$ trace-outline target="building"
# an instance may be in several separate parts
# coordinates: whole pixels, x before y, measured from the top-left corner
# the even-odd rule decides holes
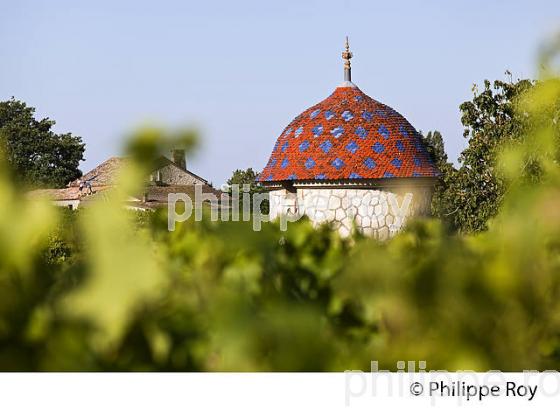
[[[188,170],[186,166],[186,159],[184,150],[172,150],[172,160],[164,156],[158,157],[152,166],[152,170],[143,190],[132,196],[123,205],[130,209],[143,210],[152,209],[167,206],[168,193],[186,193],[193,199],[196,185],[202,185],[202,193],[214,194],[218,199],[222,193],[215,189],[203,178]],[[32,197],[48,197],[54,204],[74,209],[85,206],[93,201],[102,200],[110,189],[116,186],[118,173],[129,160],[122,157],[112,157],[102,163],[76,180],[69,183],[66,188],[58,189],[42,189],[33,191],[28,194]]]
[[[295,214],[308,216],[314,224],[332,222],[343,236],[348,235],[355,226],[364,233],[383,240],[395,234],[410,216],[429,214],[432,192],[440,174],[430,158],[420,135],[406,119],[393,109],[373,99],[360,90],[351,80],[350,52],[347,38],[346,49],[342,54],[344,62],[344,82],[326,99],[301,113],[286,127],[277,140],[269,160],[259,178],[260,182],[270,190],[270,217]]]

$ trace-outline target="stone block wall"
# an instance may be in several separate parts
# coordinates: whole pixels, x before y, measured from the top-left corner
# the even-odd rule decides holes
[[[169,164],[161,168],[153,174],[152,178],[154,181],[157,180],[157,175],[158,171],[161,179],[161,182],[167,185],[186,185],[205,184],[207,182],[171,164]]]
[[[427,187],[394,191],[383,189],[346,189],[314,188],[301,188],[294,192],[290,192],[284,189],[270,191],[270,218],[275,219],[282,214],[293,215],[306,215],[315,225],[331,221],[342,236],[349,236],[354,226],[366,235],[383,240],[393,236],[402,228],[409,217],[415,215],[428,215],[430,211],[431,193],[431,188]]]

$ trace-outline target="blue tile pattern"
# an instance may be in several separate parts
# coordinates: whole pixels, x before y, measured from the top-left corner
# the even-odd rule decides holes
[[[331,130],[331,134],[336,138],[338,138],[344,133],[344,129],[342,126],[338,126]]]
[[[356,153],[356,152],[359,148],[358,144],[354,141],[352,141],[346,145],[346,149],[353,154]]]
[[[322,125],[318,125],[314,127],[313,126],[312,132],[315,137],[319,137],[323,132],[323,127]]]
[[[386,126],[384,125],[380,125],[378,129],[378,133],[385,139],[388,139],[390,136],[390,132]]]
[[[347,110],[342,113],[341,117],[347,122],[354,118],[354,116],[352,112]]]
[[[315,166],[315,162],[312,158],[308,158],[306,162],[305,163],[305,167],[308,169],[310,169],[314,167]]]
[[[373,146],[372,148],[375,152],[379,154],[385,151],[385,148],[382,143],[376,142]]]
[[[327,140],[320,144],[320,148],[322,149],[324,153],[328,153],[332,147],[332,143],[328,140]]]
[[[376,165],[375,161],[371,158],[370,159],[369,157],[364,160],[364,164],[367,168],[372,169],[376,167]]]
[[[302,152],[303,152],[308,149],[310,145],[309,141],[305,140],[299,146],[299,151]]]
[[[362,126],[358,126],[355,130],[355,134],[362,139],[364,139],[367,137],[368,133],[368,131]]]
[[[332,164],[337,170],[341,168],[344,164],[344,163],[340,158],[336,158],[332,163]]]

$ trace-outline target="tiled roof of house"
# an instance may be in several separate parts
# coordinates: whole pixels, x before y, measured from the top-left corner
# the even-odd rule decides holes
[[[122,167],[126,165],[131,160],[124,157],[112,157],[85,174],[79,179],[73,181],[68,185],[71,187],[79,187],[80,180],[90,182],[93,187],[102,186],[111,186],[115,185],[117,176]],[[155,160],[151,167],[154,171],[169,165],[176,167],[181,171],[190,175],[205,183],[209,183],[205,179],[190,171],[181,168],[168,158],[162,155]]]
[[[54,189],[39,189],[31,191],[27,193],[27,197],[31,199],[44,198],[55,201],[74,200],[79,199],[79,189],[76,187],[68,187],[70,188]]]
[[[117,157],[111,157],[81,177],[81,181],[89,181],[92,186],[111,186],[116,184],[116,178],[119,171],[129,160],[127,158]],[[75,187],[79,186],[79,178],[68,185],[71,187]]]
[[[78,187],[73,187],[57,189],[39,189],[28,192],[27,194],[30,199],[41,198],[46,198],[50,200],[55,201],[83,200],[87,197],[85,189],[81,193]],[[96,187],[92,189],[94,194],[105,190],[111,187],[108,186],[104,187]]]
[[[438,177],[439,173],[429,156],[419,134],[403,116],[391,108],[371,98],[349,81],[334,90],[328,98],[306,110],[292,121],[284,130],[278,139],[266,166],[260,175],[260,182],[270,182],[290,180],[320,180],[371,179],[409,177]]]

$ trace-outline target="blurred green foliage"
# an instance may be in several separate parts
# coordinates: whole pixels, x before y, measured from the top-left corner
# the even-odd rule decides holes
[[[195,140],[190,132],[170,137],[150,129],[131,142],[128,151],[138,161],[121,175],[121,183],[107,198],[73,214],[41,202],[26,200],[6,176],[5,168],[0,173],[0,370],[235,371],[323,371],[369,368],[371,360],[377,360],[381,368],[395,369],[397,360],[426,360],[428,369],[516,370],[560,368],[560,186],[559,145],[555,127],[547,119],[560,100],[560,81],[550,74],[524,95],[514,114],[532,118],[531,134],[500,152],[498,163],[507,188],[500,213],[491,222],[488,230],[474,236],[449,235],[439,220],[417,220],[391,241],[381,243],[358,235],[345,241],[327,226],[314,230],[308,220],[290,224],[286,233],[273,223],[264,224],[261,232],[253,232],[250,223],[236,222],[186,221],[169,233],[164,211],[141,217],[121,207],[129,192],[137,192],[147,172],[142,165],[161,144],[173,144],[175,139]],[[528,163],[540,172],[538,180],[523,178]]]

